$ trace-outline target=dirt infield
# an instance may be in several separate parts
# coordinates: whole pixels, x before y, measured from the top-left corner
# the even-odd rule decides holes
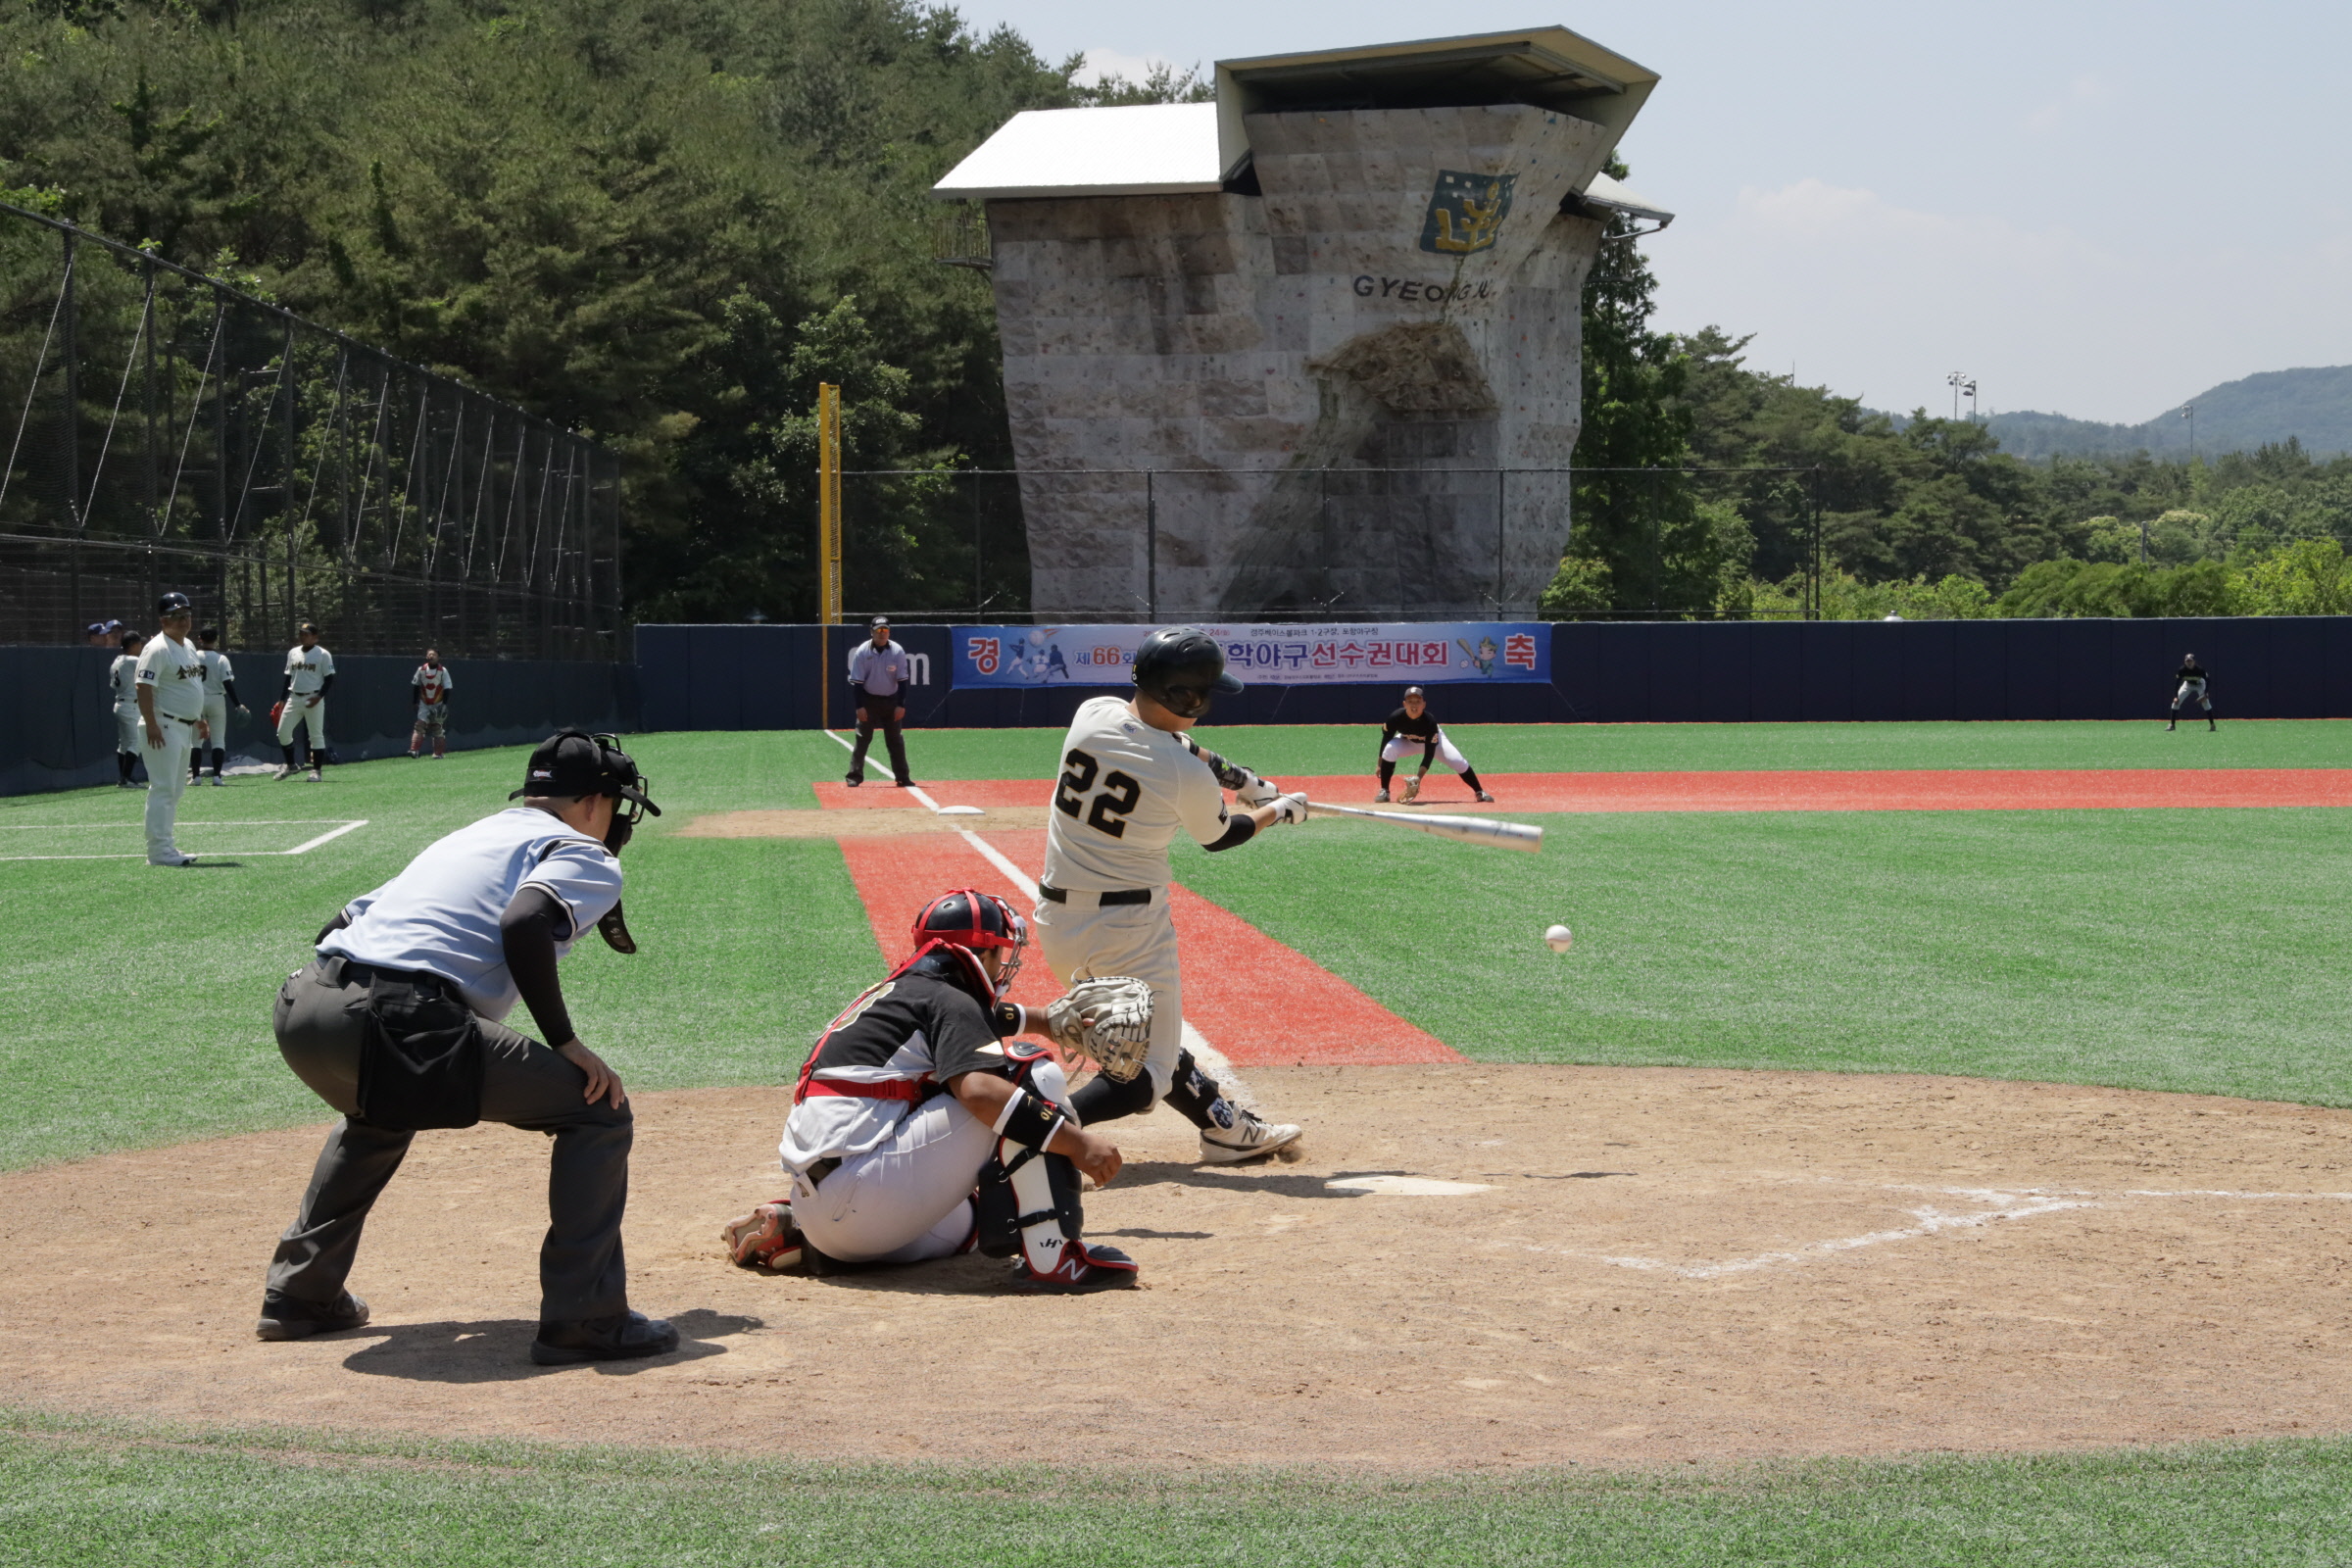
[[[2352,769],[2166,769],[1799,770],[1483,774],[1497,803],[1482,808],[1451,774],[1434,773],[1414,809],[1553,812],[1648,811],[2145,809],[2352,806]],[[1038,805],[1052,793],[1049,780],[978,780],[936,783],[926,787],[941,805],[967,805],[987,808]],[[1280,785],[1342,804],[1369,804],[1376,783],[1368,770],[1363,775],[1282,776]],[[921,804],[900,794],[876,804],[871,791],[853,792],[837,782],[820,781],[812,787],[825,809],[923,810]]]
[[[114,1156],[0,1177],[0,1321],[21,1352],[0,1365],[0,1400],[170,1418],[716,1447],[825,1458],[1052,1459],[1169,1464],[1324,1461],[1401,1470],[1569,1462],[1615,1466],[1748,1455],[2035,1448],[2352,1426],[2350,1114],[2214,1099],[1936,1078],[1469,1065],[1253,1070],[1260,1100],[1311,1128],[1302,1163],[1214,1170],[1185,1163],[1190,1131],[1165,1111],[1118,1127],[1131,1169],[1089,1202],[1090,1230],[1141,1258],[1147,1288],[1131,1295],[1044,1301],[1002,1295],[986,1258],[826,1280],[743,1274],[719,1261],[713,1236],[724,1217],[772,1193],[780,1090],[707,1091],[643,1097],[628,1242],[637,1302],[676,1317],[692,1343],[676,1356],[620,1368],[541,1370],[527,1364],[546,1142],[498,1127],[424,1136],[372,1221],[355,1283],[377,1312],[367,1330],[284,1347],[250,1339],[263,1265],[316,1152],[317,1128]],[[1024,1372],[990,1381],[957,1366],[956,1346],[1002,1348]]]

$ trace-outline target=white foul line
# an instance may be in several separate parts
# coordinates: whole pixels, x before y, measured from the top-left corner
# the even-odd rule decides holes
[[[198,856],[254,858],[299,856],[368,824],[368,819],[297,819],[292,821],[205,822],[186,824],[192,828],[242,826],[317,825],[322,822],[341,822],[337,826],[289,850],[205,850]],[[71,861],[146,858],[144,852],[119,854],[0,856],[0,862],[21,861]],[[139,824],[96,824],[110,827],[134,828]],[[29,824],[8,824],[12,826],[34,826]]]
[[[1235,1101],[1253,1109],[1256,1102],[1231,1063],[1188,1019],[1183,1022],[1183,1042],[1200,1066]],[[1042,899],[1038,885],[1020,866],[972,830],[958,829],[958,835],[982,856],[1018,890],[1033,902]],[[929,795],[916,787],[906,792],[938,815],[944,811]],[[854,745],[842,736],[826,729],[823,733],[856,754]]]

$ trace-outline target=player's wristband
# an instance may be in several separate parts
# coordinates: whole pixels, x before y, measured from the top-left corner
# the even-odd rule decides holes
[[[1008,1003],[998,1003],[990,1010],[991,1023],[998,1038],[1008,1038],[1027,1032],[1027,1022],[1024,1008],[1019,1004]]]
[[[1043,1152],[1052,1137],[1066,1119],[1066,1112],[1057,1104],[1017,1088],[992,1130],[1004,1139]]]

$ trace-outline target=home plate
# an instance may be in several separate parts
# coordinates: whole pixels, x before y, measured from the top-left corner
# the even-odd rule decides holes
[[[957,805],[938,808],[937,815],[973,815],[984,814],[983,808],[977,807]]]
[[[1325,1184],[1326,1189],[1388,1196],[1462,1196],[1492,1189],[1488,1186],[1392,1174],[1377,1174],[1335,1179]]]

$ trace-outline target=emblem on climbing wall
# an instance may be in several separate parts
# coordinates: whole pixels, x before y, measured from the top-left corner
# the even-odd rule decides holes
[[[1501,222],[1509,213],[1515,176],[1510,174],[1480,174],[1441,170],[1428,208],[1419,249],[1441,255],[1464,255],[1486,250],[1495,243]]]

